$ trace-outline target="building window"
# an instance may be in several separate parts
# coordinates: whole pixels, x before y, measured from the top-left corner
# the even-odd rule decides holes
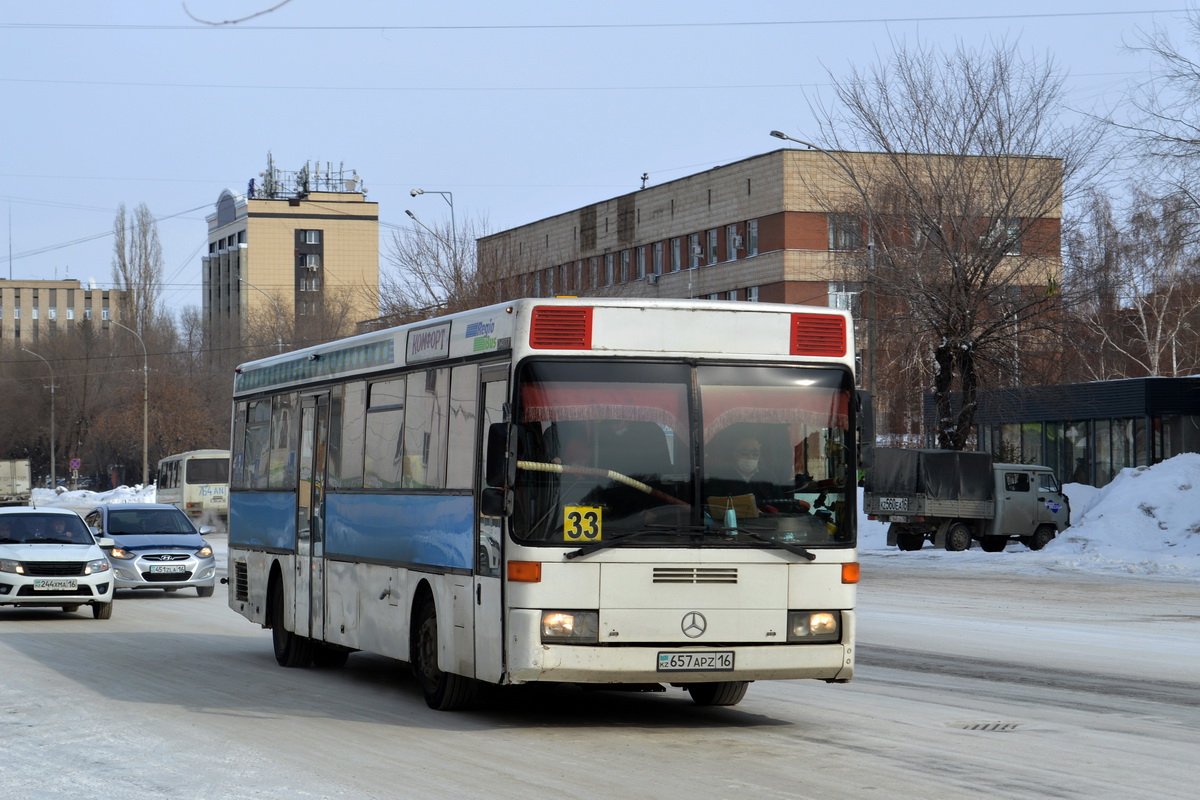
[[[1014,218],[1003,218],[994,220],[987,244],[993,247],[1003,247],[1004,255],[1014,256],[1021,254],[1021,232],[1020,219]]]
[[[726,260],[731,261],[736,260],[738,251],[742,244],[741,237],[738,233],[738,225],[726,225]]]
[[[72,307],[68,307],[66,310],[66,316],[67,320],[71,321],[75,319],[75,309]]]
[[[629,250],[623,250],[620,254],[620,283],[627,283],[630,279],[630,268],[631,254]]]
[[[681,252],[682,243],[679,237],[671,238],[671,257],[670,272],[676,272],[680,271],[682,265]]]
[[[746,253],[747,257],[758,255],[758,220],[749,220],[746,224]]]
[[[57,309],[53,307],[48,309],[48,319],[54,322],[57,318]]]
[[[759,287],[755,286],[746,288],[746,300],[750,302],[759,302]]]
[[[721,299],[718,293],[710,293],[707,297],[708,300],[713,300],[713,301]]]
[[[611,252],[604,255],[605,285],[610,287],[614,282],[614,256]]]
[[[102,321],[109,321],[110,318],[109,313],[109,309],[106,307],[102,309],[101,317]]]
[[[828,307],[848,310],[855,318],[861,318],[861,302],[860,298],[862,287],[861,283],[855,282],[831,282],[829,286]]]
[[[304,230],[302,233],[302,240],[304,244],[321,244],[321,230]]]
[[[647,249],[644,245],[636,248],[636,278],[640,280],[646,277],[647,271]]]
[[[828,219],[829,231],[829,249],[835,251],[851,251],[861,249],[862,245],[862,231],[861,222],[857,216],[842,214],[830,214]]]
[[[727,292],[726,299],[731,301],[735,301],[738,299],[737,294],[737,290],[731,290]]]
[[[34,306],[31,310],[31,316],[33,320],[38,320],[40,311],[38,307]]]
[[[663,242],[659,241],[654,243],[653,248],[653,261],[652,266],[654,274],[659,275],[663,273]]]
[[[706,232],[706,239],[707,265],[715,265],[718,261],[718,229],[711,229]]]
[[[700,234],[691,234],[689,237],[689,268],[694,269],[700,265],[703,253],[703,250],[700,243]]]
[[[541,297],[541,271],[532,274],[533,287],[531,297]]]
[[[84,307],[84,319],[90,321],[92,318],[92,309],[89,307]]]
[[[321,254],[309,253],[302,256],[303,260],[302,267],[312,270],[316,270],[320,268],[321,264]]]

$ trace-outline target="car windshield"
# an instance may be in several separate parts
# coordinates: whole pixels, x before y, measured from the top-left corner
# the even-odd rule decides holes
[[[517,406],[518,466],[511,531],[515,539],[530,544],[589,545],[634,533],[630,545],[699,544],[767,547],[777,544],[850,546],[853,542],[849,445],[851,378],[844,370],[792,366],[550,361],[526,363],[522,370]]]
[[[188,518],[175,508],[165,509],[132,509],[110,510],[108,516],[107,533],[111,535],[180,534],[192,534],[196,532]]]
[[[74,515],[62,514],[22,514],[0,516],[0,544],[68,544],[91,545],[94,541],[83,520]]]

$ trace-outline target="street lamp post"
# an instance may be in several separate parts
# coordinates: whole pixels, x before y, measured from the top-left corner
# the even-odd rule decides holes
[[[148,356],[145,344],[141,335],[134,330],[120,323],[110,319],[110,323],[131,333],[137,338],[143,350],[143,437],[142,460],[142,485],[144,489],[148,484]]]
[[[55,427],[55,378],[53,369],[49,361],[42,356],[22,346],[21,350],[36,357],[45,363],[50,373],[51,408],[49,441],[50,451],[50,480],[52,489],[57,489],[55,460],[56,456]]]
[[[452,240],[454,248],[455,260],[457,260],[457,237],[454,208],[453,197],[452,192],[447,191],[425,190],[418,188],[410,190],[410,195],[413,197],[428,193],[442,195],[444,200],[448,203],[450,207],[452,226]],[[409,217],[413,216],[409,211]]]
[[[276,335],[278,352],[282,353],[284,348],[281,334],[277,326],[283,322],[283,316],[281,308],[277,300],[272,296],[239,275],[237,278],[240,283],[243,283],[259,292],[269,299],[275,306],[277,313]]]
[[[867,305],[865,312],[867,327],[867,345],[865,349],[865,363],[867,375],[866,390],[874,402],[875,344],[875,320],[876,316],[874,282],[874,220],[869,196],[858,180],[852,169],[841,159],[831,152],[812,143],[795,138],[777,130],[771,130],[770,135],[777,138],[797,143],[819,152],[830,158],[838,167],[844,171],[863,201],[867,216],[868,240],[867,244],[866,265],[867,276],[866,285],[866,297]]]

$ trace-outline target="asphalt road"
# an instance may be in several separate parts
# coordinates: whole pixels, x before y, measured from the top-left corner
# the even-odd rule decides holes
[[[203,600],[192,593],[119,593],[113,619],[26,609],[0,609],[0,728],[5,798],[424,798],[428,797],[673,798],[1194,798],[1200,776],[1200,604],[1193,584],[1120,577],[946,573],[908,553],[905,558],[866,557],[861,589],[858,676],[848,686],[805,682],[755,683],[737,708],[697,708],[684,692],[628,694],[559,687],[513,687],[489,692],[476,711],[447,713],[428,710],[405,665],[362,653],[337,670],[286,670],[275,665],[267,633],[228,609],[223,591]]]

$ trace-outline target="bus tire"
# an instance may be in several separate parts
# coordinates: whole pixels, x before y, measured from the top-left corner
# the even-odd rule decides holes
[[[113,612],[113,602],[93,604],[92,606],[93,618],[101,620],[106,620],[111,619]]]
[[[432,597],[427,595],[420,602],[414,618],[411,663],[414,674],[421,688],[427,705],[436,710],[453,710],[467,707],[475,697],[476,681],[467,677],[442,671],[438,665],[438,628],[436,608]]]
[[[284,606],[285,600],[281,582],[276,581],[273,586],[271,597],[271,623],[273,651],[278,665],[289,668],[307,667],[312,660],[313,648],[311,640],[287,630],[285,623]]]
[[[1030,550],[1041,550],[1052,540],[1057,537],[1057,529],[1051,525],[1043,525],[1038,527],[1034,533],[1025,543]]]
[[[1000,536],[985,536],[980,539],[981,548],[986,552],[1002,552],[1008,544],[1008,537]]]
[[[694,703],[704,706],[732,706],[738,704],[744,697],[747,692],[749,681],[731,681],[727,682],[695,683],[686,685],[686,687]]]
[[[966,524],[959,522],[951,524],[946,534],[945,541],[945,549],[948,551],[963,551],[969,549],[971,540],[971,535],[970,530]]]

